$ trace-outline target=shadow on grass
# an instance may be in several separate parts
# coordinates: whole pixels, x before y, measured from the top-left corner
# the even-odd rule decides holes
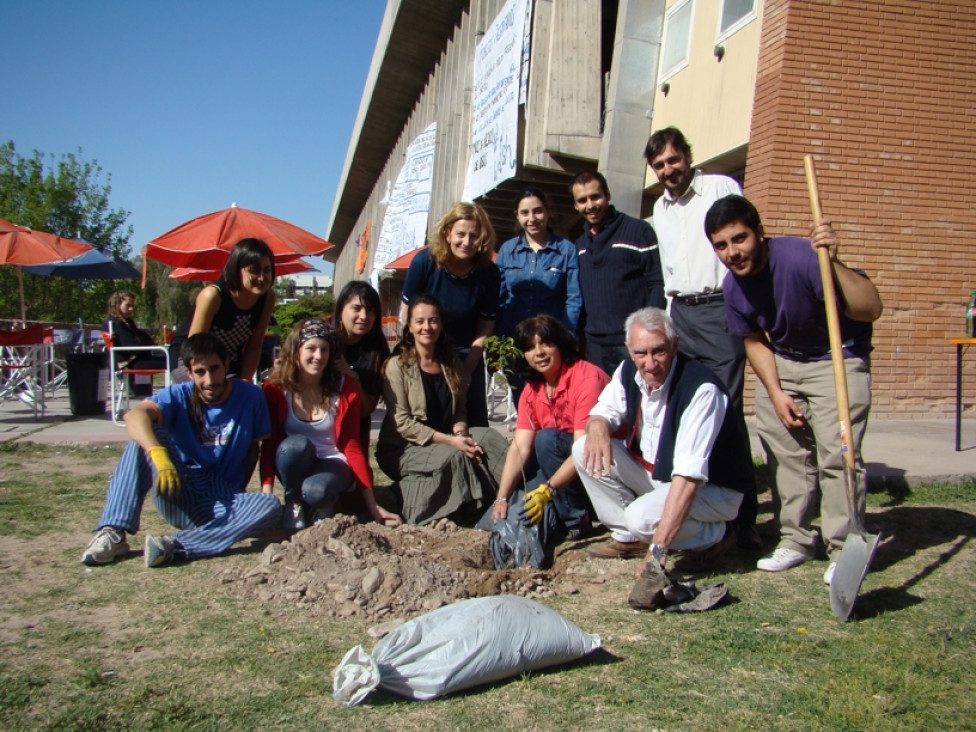
[[[516,673],[510,677],[485,684],[480,685],[443,695],[455,698],[462,698],[479,695],[490,689],[503,688],[514,682],[532,676],[547,676],[554,673],[560,673],[571,667],[583,667],[604,666],[623,662],[624,659],[613,654],[601,647],[578,660],[531,671]],[[377,707],[401,704],[405,702],[416,701],[398,695],[378,687],[363,702],[372,707]]]
[[[913,556],[920,550],[948,544],[948,548],[900,586],[878,588],[860,596],[854,611],[855,616],[862,619],[874,617],[883,612],[902,610],[923,602],[923,598],[911,594],[910,590],[944,566],[964,549],[976,534],[976,518],[971,514],[949,508],[896,506],[880,513],[873,513],[868,516],[871,525],[866,528],[871,532],[880,531],[883,536],[871,566],[871,571],[882,571]]]

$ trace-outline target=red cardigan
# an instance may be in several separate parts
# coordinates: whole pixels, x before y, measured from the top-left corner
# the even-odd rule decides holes
[[[352,381],[343,377],[335,417],[336,447],[345,457],[360,485],[360,489],[371,489],[373,484],[371,469],[360,439],[360,410],[361,398]],[[284,426],[288,412],[287,395],[279,385],[265,381],[262,388],[268,405],[271,422],[271,434],[262,444],[260,463],[260,476],[262,485],[273,484],[276,473],[275,468],[275,456],[278,447],[286,436]]]

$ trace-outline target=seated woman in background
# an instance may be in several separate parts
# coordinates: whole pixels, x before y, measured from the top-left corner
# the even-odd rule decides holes
[[[137,326],[133,318],[135,303],[135,296],[131,291],[119,290],[109,297],[107,308],[107,318],[103,325],[103,331],[111,333],[113,346],[122,348],[129,347],[142,347],[155,345],[153,337],[148,333]],[[118,363],[120,367],[135,369],[165,369],[167,359],[148,351],[134,354],[126,360]],[[149,396],[152,392],[152,383],[137,383],[134,376],[129,376],[129,385],[131,393],[136,396]]]
[[[405,335],[383,368],[383,393],[387,411],[379,436],[376,454],[378,465],[392,480],[397,481],[404,519],[410,523],[423,524],[442,517],[449,517],[459,523],[474,524],[482,507],[495,495],[507,447],[505,439],[493,429],[485,427],[467,427],[465,416],[465,395],[461,383],[461,367],[445,336],[441,305],[429,294],[414,297],[407,311]]]
[[[299,531],[312,521],[333,516],[340,495],[357,489],[370,513],[377,522],[390,521],[402,523],[400,517],[380,507],[374,498],[372,473],[360,437],[360,393],[353,380],[343,376],[337,369],[338,340],[334,328],[320,320],[311,319],[298,323],[284,341],[277,366],[263,385],[271,419],[272,434],[262,445],[260,468],[262,492],[272,493],[276,474],[284,487],[285,505],[282,521],[285,531]]]
[[[333,323],[338,335],[340,347],[336,365],[341,374],[354,380],[359,389],[362,402],[361,415],[361,440],[365,450],[368,446],[372,412],[376,409],[382,393],[381,368],[390,353],[380,322],[381,304],[378,292],[367,281],[349,281],[341,291],[335,304]]]
[[[171,345],[171,354],[178,354],[182,343],[188,336],[201,332],[210,332],[222,342],[230,354],[230,364],[228,375],[250,381],[254,378],[260,359],[264,336],[275,304],[275,294],[272,287],[275,278],[273,254],[267,244],[259,239],[247,238],[236,243],[231,252],[218,280],[204,287],[197,296],[194,307],[189,316],[178,329]],[[175,384],[188,379],[182,363],[175,361],[172,370],[172,379]]]
[[[525,354],[521,370],[527,384],[520,397],[515,435],[507,455],[492,513],[492,520],[505,519],[509,510],[509,498],[524,482],[526,489],[524,508],[531,523],[539,523],[546,504],[551,501],[556,513],[556,533],[572,540],[586,536],[591,527],[588,498],[573,463],[572,444],[585,433],[586,421],[601,392],[610,380],[603,370],[581,358],[575,339],[556,317],[542,315],[521,321],[515,328],[515,345]]]

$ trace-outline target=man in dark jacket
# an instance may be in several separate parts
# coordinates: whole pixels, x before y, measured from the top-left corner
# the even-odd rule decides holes
[[[652,306],[661,308],[665,305],[663,277],[655,232],[648,223],[620,212],[610,205],[611,196],[605,179],[600,173],[584,172],[575,177],[570,187],[576,210],[584,217],[584,232],[576,242],[579,259],[579,277],[585,315],[584,333],[588,360],[611,374],[627,356],[623,325],[628,314],[638,307]]]

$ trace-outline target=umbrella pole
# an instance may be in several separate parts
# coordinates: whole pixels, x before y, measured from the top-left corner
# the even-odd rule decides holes
[[[23,288],[23,274],[21,269],[17,266],[18,279],[19,295],[21,322],[22,327],[26,328],[26,313]]]

